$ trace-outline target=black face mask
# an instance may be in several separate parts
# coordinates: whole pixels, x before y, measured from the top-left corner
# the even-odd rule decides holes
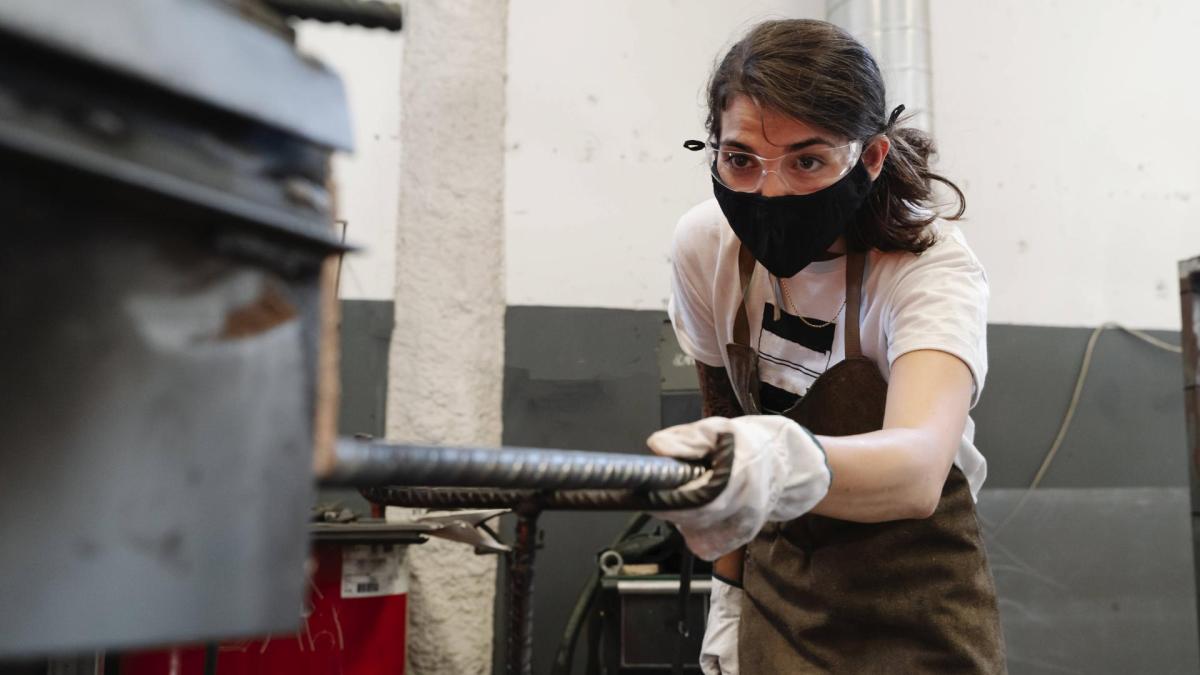
[[[812,194],[764,197],[756,193],[736,192],[713,180],[714,194],[724,214],[741,242],[769,272],[779,278],[791,277],[822,255],[845,231],[846,227],[862,205],[870,191],[873,182],[861,160],[848,174],[830,186]]]

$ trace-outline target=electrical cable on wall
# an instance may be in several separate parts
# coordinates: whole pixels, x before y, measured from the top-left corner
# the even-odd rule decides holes
[[[1033,479],[1014,507],[990,534],[997,537],[1017,514],[1040,484],[1053,462],[1069,430],[1080,400],[1083,388],[1090,369],[1094,350],[1100,336],[1107,328],[1120,330],[1158,349],[1177,354],[1182,354],[1182,348],[1154,337],[1142,331],[1129,328],[1114,322],[1106,322],[1096,327],[1089,337],[1069,405],[1061,423],[1056,436]]]

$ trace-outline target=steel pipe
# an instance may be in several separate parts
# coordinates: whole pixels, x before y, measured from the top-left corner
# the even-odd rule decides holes
[[[826,0],[826,19],[845,29],[866,46],[875,58],[885,81],[887,100],[885,104],[885,115],[898,104],[906,105],[905,117],[911,120],[906,124],[931,133],[933,125],[929,0]]]

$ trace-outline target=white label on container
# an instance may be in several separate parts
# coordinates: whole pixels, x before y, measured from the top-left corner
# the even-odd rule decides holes
[[[384,544],[382,545],[355,545],[343,547],[343,562],[341,592],[341,598],[361,598],[403,594],[408,592],[408,569],[405,561],[404,546],[397,544]]]

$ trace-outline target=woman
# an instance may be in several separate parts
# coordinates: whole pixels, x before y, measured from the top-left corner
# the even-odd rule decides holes
[[[817,20],[763,22],[733,47],[716,68],[709,86],[708,143],[689,141],[687,148],[706,150],[716,197],[684,214],[675,232],[673,289],[669,313],[682,348],[697,361],[706,420],[657,432],[648,443],[657,454],[695,458],[711,451],[718,433],[734,434],[734,476],[721,498],[704,508],[670,514],[698,555],[716,560],[713,599],[701,660],[705,673],[918,672],[993,673],[1006,671],[994,589],[975,517],[974,499],[987,472],[968,412],[979,396],[986,371],[986,276],[953,222],[965,211],[963,193],[927,165],[934,146],[926,133],[901,126],[902,106],[887,114],[881,73],[868,51],[840,28]],[[935,180],[958,198],[957,212],[942,220],[931,210]]]

